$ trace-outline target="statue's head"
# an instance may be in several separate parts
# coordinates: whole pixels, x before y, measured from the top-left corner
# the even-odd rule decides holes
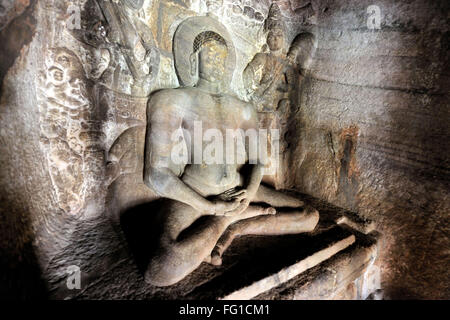
[[[206,0],[206,5],[208,12],[216,12],[220,10],[220,9],[223,5],[223,0]]]
[[[49,85],[53,87],[53,93],[55,97],[69,102],[75,106],[84,105],[89,103],[87,96],[88,96],[85,84],[86,79],[83,66],[77,56],[71,51],[65,48],[58,47],[50,49],[50,53],[47,59],[46,63],[48,67],[46,79]]]
[[[292,43],[287,55],[288,59],[302,69],[302,72],[309,68],[316,50],[317,46],[317,41],[315,35],[308,32],[304,32],[297,35]]]
[[[283,17],[279,8],[277,4],[272,4],[269,10],[268,16],[265,22],[264,28],[267,33],[267,39],[266,41],[268,46],[271,51],[277,51],[284,48],[285,44],[285,26],[283,21]]]
[[[216,14],[219,12],[223,5],[223,0],[206,0],[206,9],[208,12],[208,14]]]
[[[213,82],[217,82],[222,80],[225,72],[228,52],[226,41],[217,33],[210,31],[205,31],[196,36],[193,46],[193,52],[190,57],[191,69],[191,74],[194,75],[198,72],[199,79],[204,79]]]
[[[231,37],[225,26],[216,19],[209,16],[196,16],[187,19],[180,24],[175,32],[173,41],[174,63],[180,85],[187,87],[198,86],[207,82],[200,80],[214,81],[215,91],[219,90],[224,93],[229,91],[236,65],[236,51]]]
[[[77,79],[83,79],[84,77],[83,68],[81,63],[76,55],[71,51],[65,48],[58,47],[50,49],[50,53],[47,59],[47,64],[49,67],[49,73],[51,82],[56,86],[62,85],[67,82],[71,83],[72,80]]]
[[[284,31],[280,28],[274,28],[268,32],[267,38],[267,42],[266,40],[268,46],[271,51],[277,51],[281,49],[285,46],[285,38]]]

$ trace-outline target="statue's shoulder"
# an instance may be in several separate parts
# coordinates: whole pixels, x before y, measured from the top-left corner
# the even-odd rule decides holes
[[[233,94],[228,96],[234,107],[237,108],[236,111],[241,111],[236,114],[242,115],[241,114],[245,115],[244,117],[247,121],[251,118],[257,119],[258,115],[256,106],[249,102],[242,100],[237,96]]]
[[[161,108],[165,108],[166,110],[170,108],[176,109],[177,108],[182,108],[190,103],[191,97],[192,96],[186,89],[188,88],[178,88],[174,89],[162,89],[152,93],[149,100],[148,107],[155,110]]]
[[[227,93],[226,96],[227,99],[231,102],[239,106],[240,106],[246,102],[242,100],[235,94],[233,93]]]
[[[227,95],[232,102],[236,104],[236,105],[240,107],[244,107],[253,108],[253,104],[244,100],[243,100],[235,94],[233,93],[231,93]],[[255,109],[256,111],[256,106]]]
[[[158,90],[151,94],[150,99],[155,101],[158,100],[167,100],[176,101],[179,99],[184,99],[189,98],[190,94],[188,92],[190,88],[170,88],[168,89],[164,89]]]
[[[254,63],[265,63],[266,59],[267,60],[268,55],[267,53],[259,52],[261,53],[257,53],[254,57],[252,61]]]

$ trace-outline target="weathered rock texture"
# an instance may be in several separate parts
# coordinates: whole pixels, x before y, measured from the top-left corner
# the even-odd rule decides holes
[[[323,1],[320,6],[318,22],[318,47],[309,75],[303,82],[298,112],[293,122],[293,132],[291,163],[294,168],[289,186],[357,212],[376,221],[380,232],[384,234],[379,263],[382,269],[384,287],[396,298],[448,298],[450,293],[449,254],[449,146],[450,125],[449,92],[449,46],[448,1],[426,1]],[[381,8],[381,30],[369,30],[366,25],[366,8],[373,3]]]
[[[123,26],[132,37],[124,39],[99,12],[94,0],[63,1],[59,0],[5,1],[0,3],[0,94],[0,296],[11,298],[133,298],[174,297],[184,289],[177,286],[166,292],[145,286],[139,271],[139,259],[131,259],[134,244],[127,236],[123,218],[138,213],[151,216],[152,208],[141,206],[157,198],[142,182],[146,103],[148,94],[156,89],[177,87],[179,83],[173,66],[172,41],[177,26],[188,17],[206,14],[207,8],[203,0],[152,0],[124,1]],[[377,264],[382,269],[382,286],[392,298],[449,298],[449,187],[449,102],[448,93],[449,5],[447,1],[318,1],[280,0],[279,4],[285,18],[288,44],[302,31],[316,35],[318,48],[312,62],[299,78],[298,104],[290,106],[286,129],[287,154],[278,183],[281,187],[292,188],[330,202],[374,220],[382,235]],[[272,1],[225,0],[222,9],[212,14],[228,28],[236,48],[237,64],[231,89],[242,99],[247,99],[242,77],[243,70],[256,54],[264,49],[263,23]],[[83,291],[68,291],[66,286],[67,268],[70,264],[80,266]],[[381,10],[381,29],[367,29],[367,6],[377,4]],[[80,29],[68,28],[68,21],[75,24],[73,8],[80,8]],[[273,292],[264,297],[284,297]],[[293,285],[293,296],[302,297]],[[139,244],[144,251],[146,237]],[[131,50],[123,50],[125,42]]]

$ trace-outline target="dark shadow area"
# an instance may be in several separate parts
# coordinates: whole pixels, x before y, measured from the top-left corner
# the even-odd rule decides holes
[[[22,204],[27,202],[25,198],[18,190],[16,195],[7,192],[7,188],[0,184],[0,293],[0,300],[45,300],[49,297],[47,285],[43,277],[35,249],[33,246],[33,240],[35,236],[32,229],[30,218],[33,214]]]
[[[48,299],[48,290],[41,271],[33,243],[35,237],[31,224],[31,217],[33,213],[26,205],[29,199],[20,188],[18,183],[11,189],[6,186],[7,182],[2,179],[0,189],[0,299],[15,300]],[[13,9],[8,12],[12,19],[6,24],[1,26],[0,33],[0,42],[2,46],[0,53],[0,95],[2,99],[2,105],[5,98],[3,84],[6,75],[11,68],[30,43],[35,35],[37,21],[35,17],[37,1],[31,0],[28,5],[24,2],[15,4]],[[7,146],[2,141],[2,152],[0,177],[4,177],[17,164],[8,152]],[[3,105],[8,106],[8,102]]]
[[[120,221],[121,227],[125,235],[128,246],[136,262],[138,269],[144,274],[150,259],[155,252],[158,246],[158,238],[159,240],[162,232],[161,227],[161,222],[158,213],[161,207],[167,204],[167,200],[163,199],[159,199],[152,202],[136,206],[126,211],[121,217]]]
[[[0,300],[47,300],[49,296],[44,279],[42,279],[40,268],[31,244],[26,244],[19,256],[12,256],[4,252],[0,253],[1,257],[0,268]]]
[[[34,35],[36,27],[36,20],[33,15],[37,1],[30,1],[30,5],[25,10],[22,14],[14,18],[4,29],[0,30],[0,42],[2,45],[2,50],[0,50],[0,94],[1,96],[3,79],[8,71],[12,66],[19,55],[23,47],[30,43]]]

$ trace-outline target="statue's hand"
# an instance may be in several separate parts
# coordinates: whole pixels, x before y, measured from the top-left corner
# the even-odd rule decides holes
[[[241,200],[238,206],[238,207],[231,211],[225,213],[225,216],[233,216],[238,215],[245,211],[248,207],[250,203],[250,202],[249,198],[244,198],[246,199]]]
[[[217,196],[218,199],[225,201],[241,200],[245,198],[247,194],[247,191],[244,189],[238,190],[234,189],[230,189]]]
[[[226,216],[230,215],[228,213],[233,211],[240,206],[240,200],[236,199],[228,200],[230,201],[225,201],[219,198],[219,197],[216,199],[214,199],[210,202],[212,202],[212,209],[210,213],[214,215],[221,216]]]
[[[237,215],[241,213],[247,209],[251,201],[252,197],[246,189],[236,190],[237,189],[232,189],[226,191],[221,194],[217,195],[215,199],[211,200],[214,206],[214,214],[222,216],[232,216]]]

